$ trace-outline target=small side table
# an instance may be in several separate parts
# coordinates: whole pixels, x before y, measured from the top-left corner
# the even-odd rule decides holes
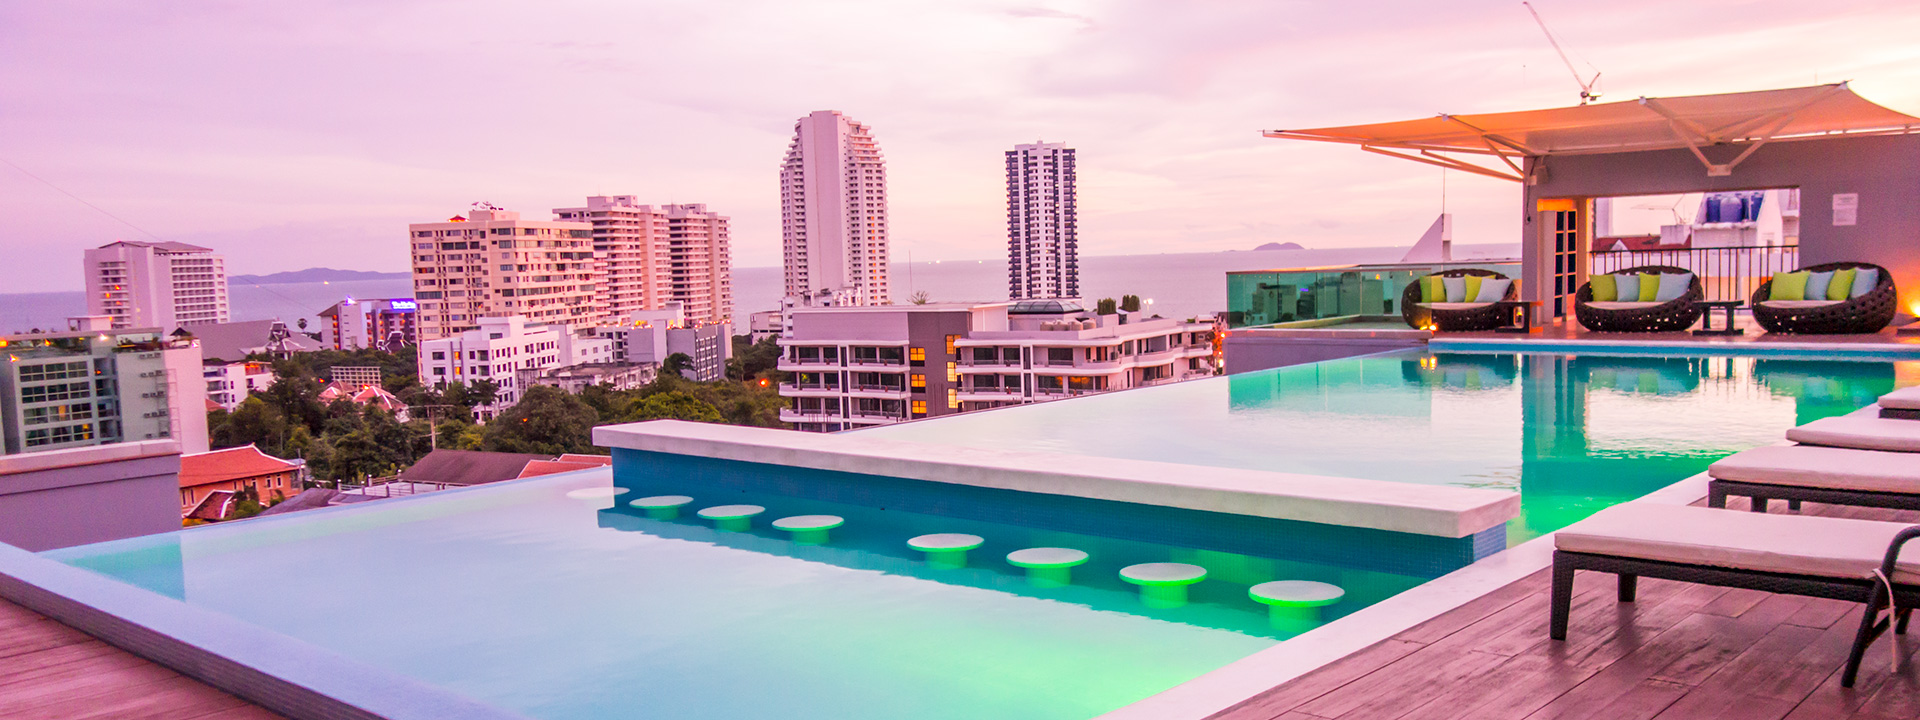
[[[1726,301],[1702,301],[1698,303],[1708,309],[1703,317],[1701,328],[1693,331],[1694,335],[1716,336],[1737,335],[1744,335],[1744,330],[1735,327],[1734,314],[1735,310],[1744,305],[1744,301],[1734,300]],[[1724,311],[1724,327],[1715,330],[1712,321],[1715,309]]]
[[[1494,302],[1495,306],[1507,312],[1511,315],[1518,311],[1518,324],[1495,328],[1495,332],[1506,333],[1518,333],[1523,334],[1532,332],[1531,315],[1531,308],[1541,301],[1502,301]]]

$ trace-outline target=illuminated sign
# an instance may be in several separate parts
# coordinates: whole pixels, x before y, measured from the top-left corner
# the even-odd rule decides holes
[[[416,302],[412,300],[393,300],[389,302],[393,310],[416,310],[417,306]]]

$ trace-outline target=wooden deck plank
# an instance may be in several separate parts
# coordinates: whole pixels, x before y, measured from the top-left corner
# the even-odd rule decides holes
[[[1211,718],[1233,718],[1237,720],[1271,720],[1282,717],[1301,704],[1346,685],[1421,648],[1423,644],[1396,639],[1383,641],[1252,698],[1216,714]]]

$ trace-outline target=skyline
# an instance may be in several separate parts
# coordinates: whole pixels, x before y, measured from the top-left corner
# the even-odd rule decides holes
[[[0,103],[0,157],[165,240],[209,246],[226,256],[233,275],[323,266],[398,273],[408,266],[400,232],[488,200],[539,219],[587,194],[632,194],[654,204],[699,202],[733,218],[735,267],[777,267],[780,257],[778,166],[796,116],[836,109],[874,127],[886,147],[894,262],[993,258],[1004,252],[1004,148],[1017,142],[1064,141],[1080,150],[1082,252],[1088,255],[1245,250],[1269,241],[1323,248],[1409,244],[1440,209],[1440,171],[1338,147],[1260,139],[1259,131],[1575,104],[1578,88],[1518,2],[1366,9],[1241,3],[1166,10],[1148,3],[990,3],[929,7],[856,4],[594,5],[480,8],[422,2],[315,7],[61,5],[0,7],[0,72],[12,90]],[[1920,48],[1904,40],[1920,30],[1920,8],[1873,2],[1828,4],[1814,21],[1786,2],[1683,9],[1636,1],[1596,8],[1552,1],[1535,4],[1584,72],[1601,69],[1603,100],[1761,89],[1848,80],[1867,98],[1909,113],[1920,108]],[[153,240],[8,167],[0,167],[0,246],[31,265],[53,268],[16,281],[13,293],[79,289],[81,252],[117,240]],[[1452,172],[1446,185],[1457,238],[1464,243],[1517,242],[1516,186]]]

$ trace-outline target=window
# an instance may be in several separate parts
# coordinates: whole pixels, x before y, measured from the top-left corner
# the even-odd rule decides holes
[[[909,349],[909,360],[916,365],[925,363],[926,358],[926,353],[924,348],[914,347]]]
[[[945,350],[948,355],[957,355],[956,343],[960,336],[958,335],[945,335]]]
[[[947,405],[949,409],[957,409],[959,405],[958,393],[957,389],[949,388],[947,395]]]
[[[923,374],[912,374],[910,377],[910,383],[912,387],[918,390],[923,390],[926,386],[926,376]]]
[[[958,382],[959,376],[957,369],[957,362],[953,361],[946,362],[947,370],[947,381],[950,383]]]
[[[924,417],[927,413],[927,403],[923,400],[916,400],[911,403],[911,410],[913,415],[917,417]]]

